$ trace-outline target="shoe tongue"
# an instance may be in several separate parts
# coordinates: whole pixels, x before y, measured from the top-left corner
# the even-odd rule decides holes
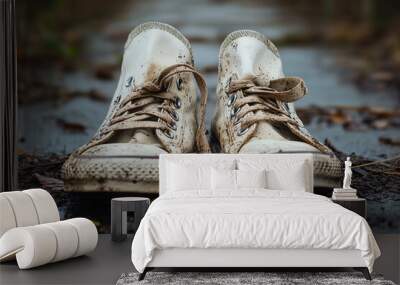
[[[260,121],[257,125],[257,127],[254,133],[254,137],[258,139],[284,140],[296,141],[300,140],[288,130],[283,124],[278,124],[274,126],[274,125],[269,122],[265,121]]]
[[[159,144],[159,142],[154,133],[152,130],[144,129],[139,129],[133,133],[130,143],[147,144]]]
[[[267,121],[261,121],[257,123],[257,127],[253,135],[252,139],[262,139],[285,140],[298,140],[298,138],[291,133],[288,129],[283,126],[280,128],[274,125]],[[270,82],[272,77],[268,74],[257,74],[254,72],[243,73],[243,79],[247,79],[256,76],[255,83],[259,86],[269,87]],[[257,113],[261,114],[265,111],[257,111]],[[279,125],[281,124],[276,124]]]

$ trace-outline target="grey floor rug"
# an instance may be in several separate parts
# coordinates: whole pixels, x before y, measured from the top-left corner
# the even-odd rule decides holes
[[[117,285],[132,285],[141,284],[139,285],[154,284],[160,285],[167,284],[175,285],[194,284],[211,284],[216,285],[220,284],[224,285],[249,284],[285,285],[300,284],[321,284],[331,285],[364,284],[395,285],[395,283],[384,279],[380,276],[373,275],[373,281],[366,280],[361,273],[355,272],[320,272],[316,273],[312,272],[248,272],[148,272],[144,280],[138,282],[138,273],[133,273],[123,274],[117,282]]]

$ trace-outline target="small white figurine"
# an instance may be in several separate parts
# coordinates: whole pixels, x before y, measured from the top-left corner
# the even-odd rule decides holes
[[[349,156],[348,158],[347,156],[347,160],[345,162],[344,181],[343,179],[343,189],[352,189],[351,186],[352,171],[351,169],[352,163]]]

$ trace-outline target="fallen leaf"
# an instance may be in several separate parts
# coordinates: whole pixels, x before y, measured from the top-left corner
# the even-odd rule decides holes
[[[346,122],[343,124],[343,128],[348,131],[359,131],[357,132],[364,131],[365,131],[369,128],[365,125],[361,124],[358,122],[348,121],[350,122]]]
[[[218,66],[216,65],[206,65],[202,70],[201,72],[204,74],[217,73],[218,71]]]
[[[395,77],[395,75],[393,73],[385,71],[379,71],[370,75],[370,77],[372,80],[381,81],[386,81],[384,82],[392,81]]]
[[[384,118],[391,117],[400,116],[400,111],[396,110],[393,110],[381,107],[360,107],[358,111],[359,113],[365,112],[378,117]]]
[[[105,80],[109,80],[113,79],[114,75],[114,73],[118,67],[116,64],[104,64],[97,66],[95,69],[95,75],[98,79]]]
[[[376,120],[371,123],[371,126],[376,129],[386,129],[389,125],[389,121],[385,119],[378,119],[380,120]]]
[[[100,91],[93,89],[88,92],[90,93],[87,93],[87,97],[88,97],[93,100],[103,102],[108,102],[109,100],[109,99],[105,94],[100,92]]]
[[[343,112],[338,110],[335,110],[337,111],[329,115],[329,122],[335,124],[342,124],[347,123],[351,120],[349,116]]]
[[[387,137],[380,137],[379,140],[382,144],[390,145],[395,146],[400,146],[400,139],[395,139]]]
[[[80,123],[68,122],[62,119],[57,119],[57,124],[61,127],[66,131],[74,133],[84,133],[86,129],[86,127]]]

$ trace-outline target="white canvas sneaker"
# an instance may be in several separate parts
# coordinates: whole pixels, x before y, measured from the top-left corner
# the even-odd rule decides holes
[[[296,77],[285,77],[282,67],[282,63],[277,49],[271,41],[261,34],[254,31],[245,30],[234,32],[227,36],[221,46],[219,56],[219,76],[216,94],[217,98],[216,112],[212,125],[212,135],[219,144],[220,152],[231,153],[314,153],[314,186],[328,187],[337,186],[341,175],[341,164],[329,148],[310,135],[297,115],[293,106],[293,102],[302,98],[308,92],[303,80]]]
[[[201,75],[194,69],[191,48],[187,39],[178,31],[170,25],[152,22],[140,25],[131,32],[126,43],[119,82],[107,114],[104,121],[91,141],[74,152],[62,167],[66,191],[104,191],[158,193],[158,156],[162,153],[208,152],[209,148],[205,133],[205,109],[207,97],[207,90],[205,82]],[[195,80],[201,93],[199,109],[196,117],[196,91]]]

